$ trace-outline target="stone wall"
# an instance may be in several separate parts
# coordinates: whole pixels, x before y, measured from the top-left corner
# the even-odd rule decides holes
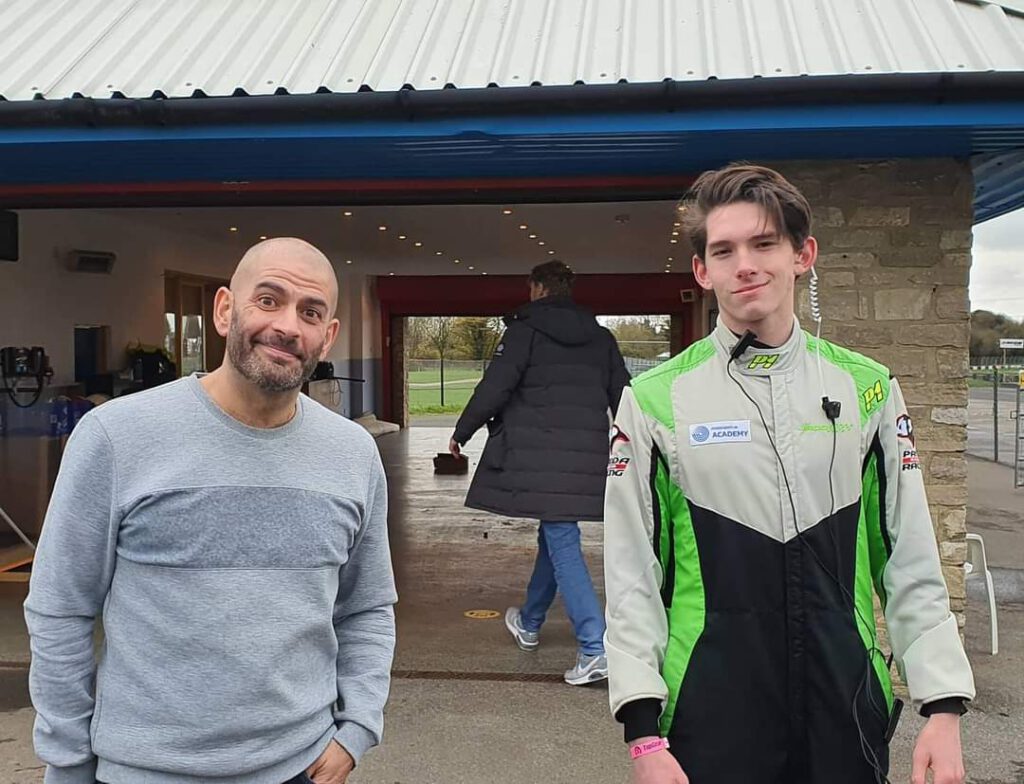
[[[821,244],[818,266],[820,299],[824,320],[822,336],[884,362],[900,381],[911,415],[953,608],[962,624],[965,601],[964,574],[967,488],[965,459],[968,392],[969,301],[968,291],[973,215],[973,179],[968,163],[949,159],[859,162],[787,162],[776,167],[803,190],[814,209],[814,234]],[[803,326],[812,329],[805,283],[798,290],[798,312]]]

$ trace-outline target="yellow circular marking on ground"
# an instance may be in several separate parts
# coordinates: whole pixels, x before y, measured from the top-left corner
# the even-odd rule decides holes
[[[494,619],[500,617],[500,613],[494,610],[480,609],[475,609],[473,610],[469,610],[464,613],[465,617],[478,620],[483,620]]]

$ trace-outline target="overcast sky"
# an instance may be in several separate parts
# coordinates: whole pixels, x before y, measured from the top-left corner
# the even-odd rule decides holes
[[[1018,320],[1024,319],[1024,208],[974,227],[973,258],[970,279],[970,297],[972,310],[983,309],[1006,314]]]

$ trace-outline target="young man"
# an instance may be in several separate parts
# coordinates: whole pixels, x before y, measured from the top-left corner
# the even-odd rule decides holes
[[[877,646],[871,590],[882,600],[894,656],[916,709],[929,718],[914,751],[914,783],[931,767],[936,784],[963,782],[958,718],[974,692],[973,678],[948,602],[909,418],[898,384],[879,363],[801,332],[794,315],[794,283],[814,265],[817,255],[806,198],[777,172],[756,166],[736,165],[700,176],[683,206],[683,219],[694,249],[693,272],[700,286],[716,294],[721,317],[713,334],[637,380],[623,393],[612,443],[613,462],[626,467],[607,481],[605,546],[611,707],[631,748],[635,784],[865,784],[886,781],[888,730],[896,718],[886,659]]]
[[[105,404],[83,418],[69,442],[46,518],[25,607],[33,652],[29,686],[36,711],[35,744],[50,783],[244,784],[342,784],[364,751],[380,742],[394,643],[395,595],[386,528],[386,483],[375,443],[363,429],[298,394],[301,386],[338,336],[336,274],[323,253],[299,239],[274,239],[250,248],[214,302],[214,326],[228,341],[223,365],[202,379],[194,376]],[[93,652],[93,626],[102,611],[105,649],[97,672]]]
[[[603,643],[604,617],[581,550],[578,520],[602,520],[608,453],[609,410],[614,411],[629,377],[613,335],[571,299],[573,273],[564,263],[553,261],[534,267],[529,279],[531,301],[506,320],[507,329],[491,363],[458,422],[449,447],[454,455],[486,423],[490,434],[466,500],[467,506],[511,516],[539,519],[538,554],[522,608],[511,607],[506,611],[505,624],[521,650],[535,651],[539,644],[539,632],[556,592],[560,592],[578,641],[576,664],[563,675],[569,685],[582,685],[607,678],[607,666]]]

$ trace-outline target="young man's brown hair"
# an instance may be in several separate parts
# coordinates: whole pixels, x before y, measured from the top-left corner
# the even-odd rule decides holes
[[[811,208],[803,194],[780,174],[772,169],[747,163],[735,163],[726,167],[701,174],[678,205],[682,224],[695,253],[703,261],[705,257],[707,237],[706,225],[708,214],[715,208],[739,202],[759,204],[778,232],[789,240],[795,249],[801,248],[811,233]]]
[[[553,260],[538,265],[533,268],[529,277],[529,282],[542,286],[549,296],[566,296],[570,294],[575,275],[567,265],[560,261]]]

